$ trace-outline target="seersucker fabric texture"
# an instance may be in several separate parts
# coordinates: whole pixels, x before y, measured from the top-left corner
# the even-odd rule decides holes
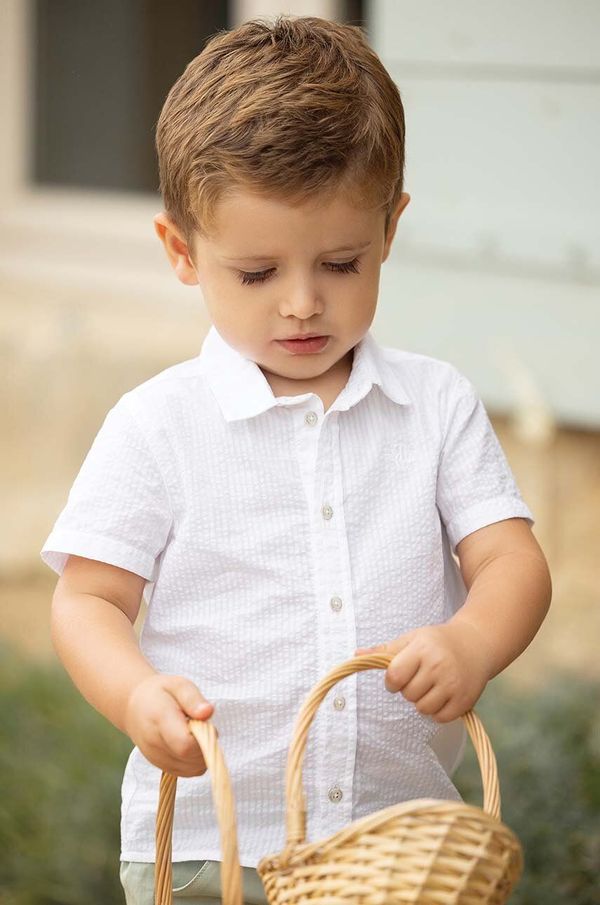
[[[333,667],[353,656],[354,648],[384,642],[418,626],[446,621],[463,603],[467,593],[454,554],[457,543],[470,532],[508,517],[533,518],[520,494],[484,408],[471,383],[450,363],[378,344],[370,330],[356,347],[349,381],[326,412],[316,393],[275,397],[259,366],[232,349],[211,325],[198,357],[175,364],[123,395],[106,416],[41,552],[42,560],[60,575],[69,553],[110,563],[145,577],[147,612],[140,639],[141,650],[159,672],[188,676],[215,707],[213,718],[232,780],[241,864],[254,867],[263,855],[280,851],[285,843],[284,767],[297,713],[308,692]],[[461,799],[450,777],[461,756],[465,738],[461,720],[440,725],[385,688],[383,670],[351,675],[330,690],[311,725],[304,765],[308,840],[326,837],[361,816],[410,798]],[[126,767],[122,786],[121,859],[152,862],[160,772],[134,747]],[[173,860],[221,859],[220,842],[209,774],[178,782]]]

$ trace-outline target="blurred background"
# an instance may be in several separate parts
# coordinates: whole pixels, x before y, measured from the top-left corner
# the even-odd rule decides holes
[[[164,368],[198,354],[209,323],[198,292],[176,281],[153,229],[152,216],[161,209],[153,132],[168,88],[212,33],[256,16],[315,15],[361,25],[401,91],[407,119],[406,189],[412,197],[381,275],[380,303],[372,331],[380,342],[452,361],[480,391],[536,523],[535,532],[550,562],[554,586],[553,608],[531,648],[487,689],[480,705],[501,764],[505,819],[524,840],[528,868],[514,903],[600,904],[600,370],[600,184],[596,171],[600,136],[600,5],[592,0],[508,0],[484,3],[469,0],[297,0],[289,2],[175,0],[2,0],[0,7],[0,343],[3,364],[0,486],[4,516],[0,532],[0,905],[61,905],[122,901],[114,864],[118,854],[118,785],[130,744],[80,700],[58,665],[49,640],[49,606],[56,579],[38,555],[104,415],[124,392]],[[478,801],[475,767],[468,760],[461,775],[462,787]]]

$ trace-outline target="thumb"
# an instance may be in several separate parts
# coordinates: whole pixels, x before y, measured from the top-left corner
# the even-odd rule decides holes
[[[192,719],[208,719],[212,714],[214,707],[201,693],[195,684],[184,678],[179,678],[171,686],[169,690],[172,696],[185,714]]]

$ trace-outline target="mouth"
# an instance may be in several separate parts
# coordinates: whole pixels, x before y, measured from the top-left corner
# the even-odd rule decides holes
[[[283,340],[287,341],[294,340],[302,340],[311,338],[315,338],[324,336],[323,334],[311,333],[307,333],[305,334],[298,334],[291,336],[283,338]]]
[[[321,352],[329,342],[330,336],[326,335],[312,334],[306,334],[305,336],[297,338],[290,338],[277,340],[278,344],[293,354],[306,354]]]

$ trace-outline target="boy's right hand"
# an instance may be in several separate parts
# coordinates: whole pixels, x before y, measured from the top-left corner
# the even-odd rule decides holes
[[[178,777],[200,776],[207,771],[206,763],[196,740],[188,728],[188,719],[206,720],[213,714],[214,706],[207,701],[193,683],[184,677],[160,674],[154,674],[145,678],[135,687],[128,700],[125,716],[125,731],[147,759],[162,770]]]

